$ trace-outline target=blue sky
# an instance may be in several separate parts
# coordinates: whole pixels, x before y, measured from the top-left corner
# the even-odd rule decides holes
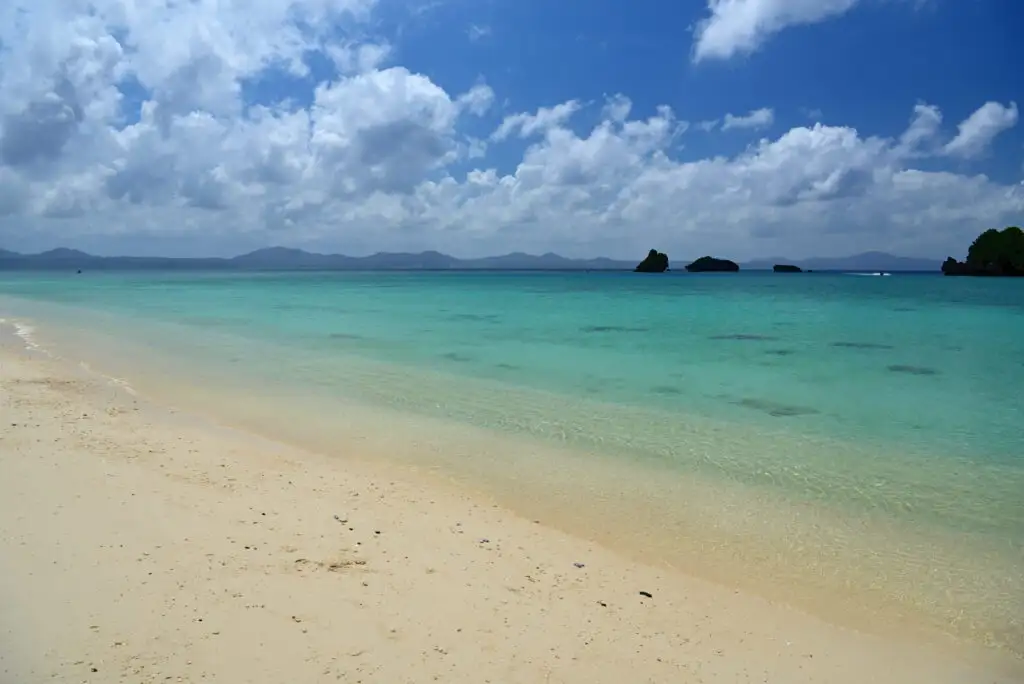
[[[692,253],[831,255],[878,249],[936,257],[961,252],[983,228],[1024,222],[1024,133],[1017,124],[1024,85],[1015,67],[1024,7],[1005,0],[731,0],[542,2],[538,0],[290,0],[270,6],[212,0],[135,6],[125,0],[13,0],[0,19],[0,247],[29,250],[65,245],[106,253],[226,254],[274,243],[348,253],[432,248],[467,255],[523,250],[581,255],[634,253],[653,246]]]
[[[394,1],[394,17],[383,25],[401,36],[396,58],[450,90],[463,89],[481,75],[507,101],[509,111],[525,111],[573,98],[600,104],[606,94],[623,93],[632,98],[637,114],[653,114],[656,106],[666,103],[687,120],[699,121],[770,106],[776,111],[776,124],[760,132],[768,136],[808,122],[817,111],[822,122],[853,127],[869,135],[891,135],[905,129],[912,106],[920,100],[940,106],[952,127],[987,100],[1006,102],[1024,99],[1024,80],[1020,68],[1020,27],[1024,25],[1024,4],[1001,0],[978,2],[878,0],[859,4],[844,16],[813,25],[787,28],[754,54],[719,62],[692,63],[693,31],[708,12],[704,0],[632,0],[572,0],[555,3],[540,0],[490,1],[442,3],[412,16],[404,3]],[[1024,133],[1019,127],[1006,133],[989,157],[969,167],[1006,180],[1020,180],[1024,153]],[[737,153],[750,142],[749,137],[702,137],[688,138],[684,158]],[[473,41],[474,28],[487,32]]]

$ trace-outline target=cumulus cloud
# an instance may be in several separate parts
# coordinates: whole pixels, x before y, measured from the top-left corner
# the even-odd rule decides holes
[[[346,251],[437,249],[468,255],[520,250],[574,254],[643,254],[652,244],[675,253],[722,253],[738,258],[767,254],[831,254],[875,248],[912,253],[959,252],[979,229],[1019,220],[1024,210],[1024,186],[999,183],[986,176],[934,171],[946,154],[974,155],[1016,119],[1016,105],[985,104],[944,143],[939,109],[923,104],[913,109],[906,129],[881,138],[839,125],[797,126],[726,157],[689,154],[687,123],[671,108],[640,109],[623,93],[592,107],[571,99],[515,112],[495,123],[495,92],[482,80],[447,88],[397,61],[387,38],[372,35],[372,0],[303,0],[265,4],[226,0],[195,0],[189,3],[136,3],[129,0],[13,0],[0,4],[0,237],[6,248],[26,243],[80,246],[93,239],[177,240],[182,244],[285,244]],[[722,128],[766,123],[766,114],[725,117]],[[335,66],[332,75],[315,75],[310,55]],[[257,103],[248,95],[255,87],[265,94]]]
[[[452,150],[458,106],[446,92],[425,76],[413,74],[400,66],[381,71],[376,71],[318,87],[314,104],[310,112],[312,134],[308,143],[317,151],[317,161],[331,170],[331,190],[344,196],[373,191],[408,192],[431,170],[439,166]]]
[[[1000,133],[1015,126],[1018,120],[1018,109],[1016,103],[1012,102],[1007,106],[991,101],[984,104],[958,125],[958,135],[946,144],[945,151],[948,155],[966,158],[970,158],[982,155]]]
[[[747,115],[740,115],[726,114],[721,127],[723,131],[734,129],[762,129],[771,126],[774,121],[774,111],[770,108],[762,108],[750,111]]]
[[[464,108],[477,116],[481,116],[489,110],[494,100],[494,93],[492,89],[485,84],[477,84],[468,91],[459,97],[457,101],[460,107]]]
[[[711,59],[725,59],[753,52],[772,36],[791,26],[818,23],[844,14],[853,8],[861,0],[708,0],[708,16],[698,24],[692,59],[698,62]]]
[[[901,151],[906,154],[912,154],[924,148],[926,153],[934,151],[934,143],[940,132],[942,121],[942,115],[938,107],[932,106],[925,103],[919,103],[914,108],[912,117],[909,125],[900,138]]]
[[[376,69],[385,63],[392,51],[392,47],[386,43],[366,43],[360,44],[344,43],[342,44],[329,44],[324,46],[324,50],[331,59],[339,71],[344,74],[362,73]]]
[[[519,113],[507,116],[491,136],[493,140],[503,140],[514,134],[526,138],[563,125],[579,110],[581,105],[578,101],[572,100],[550,107],[542,107],[533,113]]]
[[[619,122],[625,121],[632,110],[632,101],[624,95],[617,94],[608,98],[602,110],[602,117],[607,120]]]

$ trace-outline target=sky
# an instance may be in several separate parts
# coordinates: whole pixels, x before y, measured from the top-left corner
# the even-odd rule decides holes
[[[961,257],[980,230],[1024,223],[1024,136],[1019,121],[1024,99],[1019,50],[1024,4],[1014,0],[210,0],[4,0],[0,5],[0,248],[29,252],[63,246],[109,255],[227,256],[270,245],[352,254],[433,249],[464,257],[522,252],[640,259],[652,247],[679,256],[713,255],[731,258],[837,256],[875,250],[910,256]]]

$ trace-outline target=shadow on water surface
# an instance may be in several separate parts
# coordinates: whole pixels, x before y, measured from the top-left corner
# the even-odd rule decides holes
[[[587,395],[605,395],[610,392],[620,389],[624,386],[624,383],[618,379],[591,376],[586,378],[584,384],[580,387]]]
[[[758,334],[746,334],[741,333],[737,334],[726,334],[712,336],[708,339],[715,340],[756,341],[778,341],[778,337]]]
[[[911,375],[924,376],[934,376],[939,374],[939,371],[935,369],[927,367],[903,364],[894,364],[886,367],[891,372]]]
[[[474,357],[458,352],[448,352],[440,355],[440,358],[461,363],[468,363],[474,361]]]
[[[457,321],[488,322],[493,323],[501,322],[502,317],[497,314],[456,313],[446,317],[450,320]]]
[[[767,400],[754,398],[744,398],[737,401],[733,401],[734,404],[742,407],[763,412],[773,417],[795,417],[820,414],[820,411],[809,407],[805,407]]]
[[[849,341],[840,341],[830,343],[830,346],[838,348],[863,349],[866,350],[891,350],[895,348],[891,345],[880,343]]]
[[[585,326],[580,328],[581,332],[588,333],[622,332],[629,333],[634,333],[649,332],[650,328],[638,326],[599,325]]]

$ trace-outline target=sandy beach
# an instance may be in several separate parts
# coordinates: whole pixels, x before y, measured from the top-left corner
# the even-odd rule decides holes
[[[220,425],[183,407],[161,406],[65,361],[28,349],[5,327],[0,362],[0,682],[390,682],[594,683],[653,682],[1007,683],[1024,681],[1024,664],[1008,655],[974,652],[946,642],[896,639],[853,631],[747,593],[639,563],[509,512],[482,498],[399,466],[307,452]]]

